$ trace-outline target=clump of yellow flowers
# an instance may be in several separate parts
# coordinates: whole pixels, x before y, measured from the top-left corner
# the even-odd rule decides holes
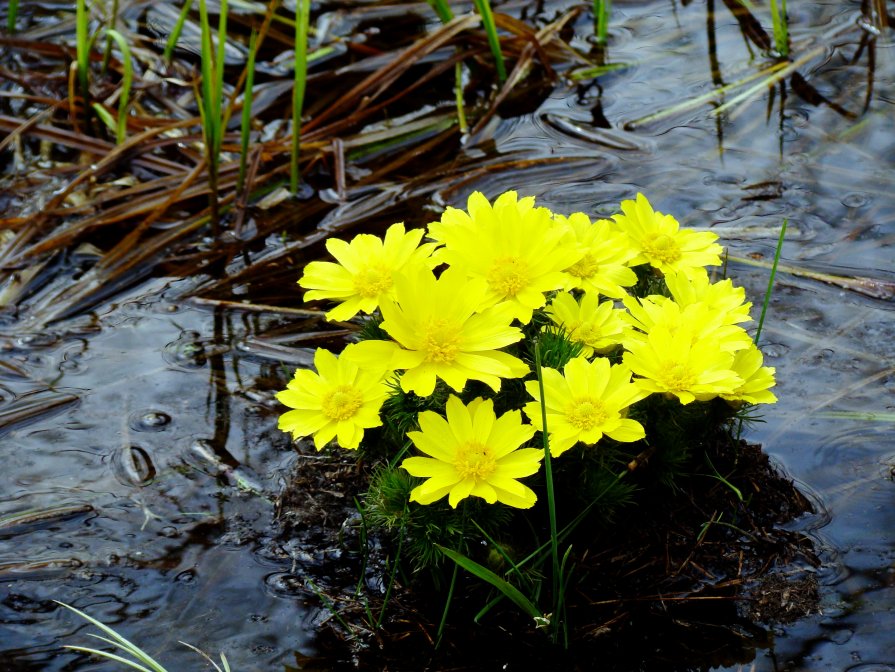
[[[726,404],[731,419],[743,405],[774,403],[774,369],[763,365],[763,357],[743,325],[751,321],[744,291],[728,279],[712,280],[707,268],[720,266],[722,249],[713,233],[682,228],[672,216],[655,211],[642,194],[620,204],[620,214],[593,222],[585,213],[557,214],[509,190],[491,202],[478,191],[469,197],[466,211],[450,207],[424,230],[393,224],[383,238],[361,233],[348,242],[331,238],[326,247],[336,260],[308,262],[299,283],[307,300],[333,300],[327,319],[343,322],[363,313],[372,324],[371,336],[349,346],[338,356],[320,348],[315,357],[316,373],[301,369],[277,399],[292,409],[282,414],[278,427],[297,438],[312,437],[318,450],[333,440],[347,450],[385,441],[380,425],[389,422],[389,413],[403,412],[404,441],[382,450],[411,477],[408,506],[430,505],[446,498],[451,508],[470,497],[519,509],[531,508],[538,498],[532,486],[521,481],[540,472],[546,444],[553,458],[599,462],[601,451],[615,455],[624,443],[655,447],[660,438],[650,436],[650,403],[683,409],[693,404]],[[534,348],[542,348],[543,369],[536,370]]]

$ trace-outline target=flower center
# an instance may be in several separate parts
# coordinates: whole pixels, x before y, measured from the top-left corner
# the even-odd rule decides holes
[[[571,329],[570,338],[574,341],[583,343],[592,347],[602,336],[600,327],[590,322],[584,322]]]
[[[487,275],[487,280],[489,284],[495,291],[503,296],[514,297],[520,291],[530,284],[528,264],[517,257],[500,257],[493,264]]]
[[[690,389],[696,382],[696,377],[692,371],[686,364],[677,362],[667,362],[663,367],[660,373],[660,382],[664,384],[669,390],[676,391]]]
[[[354,416],[363,403],[362,395],[358,389],[349,385],[342,385],[332,389],[325,394],[322,401],[322,413],[329,419],[335,421],[342,421]]]
[[[392,270],[384,264],[374,264],[363,266],[353,277],[354,290],[363,298],[373,298],[391,289],[393,284]]]
[[[571,275],[580,278],[589,278],[597,274],[600,267],[593,255],[589,252],[566,271]]]
[[[596,426],[603,424],[608,419],[608,414],[604,404],[601,400],[590,397],[584,397],[575,400],[567,407],[566,412],[567,419],[570,424],[577,429],[584,431],[589,430]]]
[[[649,257],[667,264],[671,264],[679,260],[682,255],[679,245],[672,237],[666,234],[659,234],[644,244],[644,250]]]
[[[459,476],[464,479],[471,478],[477,481],[485,481],[493,474],[497,467],[497,463],[489,447],[480,443],[472,441],[458,446],[454,462],[455,467]]]
[[[439,364],[450,363],[455,360],[459,347],[459,334],[455,325],[447,324],[444,320],[436,319],[425,325],[423,339],[423,349],[427,352],[425,361]]]

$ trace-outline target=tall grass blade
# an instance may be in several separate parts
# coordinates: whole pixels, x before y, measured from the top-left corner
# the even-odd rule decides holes
[[[520,592],[517,588],[500,577],[492,571],[469,558],[453,550],[439,545],[438,548],[441,552],[460,566],[479,578],[490,584],[496,588],[525,612],[533,618],[542,618],[542,614],[534,604]]]
[[[123,143],[126,137],[127,113],[130,92],[132,84],[133,76],[131,53],[127,40],[117,31],[110,29],[107,32],[107,36],[116,42],[122,53],[122,59],[123,75],[121,89],[119,96],[119,100],[118,117],[116,129],[116,142],[119,144]]]
[[[100,637],[97,638],[113,644],[138,660],[140,664],[135,663],[106,652],[71,646],[66,648],[88,651],[107,658],[123,662],[137,669],[145,670],[147,672],[168,672],[165,668],[144,651],[131,642],[120,635],[116,631],[94,618],[70,605],[54,600],[59,605],[75,613],[109,635],[111,640]],[[147,666],[142,668],[141,664]]]
[[[225,128],[222,109],[223,99],[224,67],[226,50],[227,32],[228,4],[227,0],[220,0],[220,10],[217,37],[217,52],[214,64],[214,90],[213,111],[216,116],[216,129],[214,150],[215,164],[219,166],[219,158],[221,150],[223,133]]]
[[[201,91],[199,105],[209,171],[209,199],[213,232],[216,237],[219,225],[219,217],[217,191],[222,128],[223,54],[223,44],[226,39],[226,19],[227,5],[226,0],[221,1],[218,40],[218,63],[215,62],[215,54],[206,4],[206,0],[199,0],[201,39],[200,65],[201,83]]]
[[[606,46],[608,39],[608,28],[611,0],[593,0],[594,27],[596,43],[601,46]]]
[[[290,185],[293,194],[297,194],[300,180],[299,165],[301,126],[301,119],[305,93],[307,74],[307,53],[310,6],[310,0],[296,0],[296,22],[295,26],[293,108],[292,129],[293,135],[292,139],[291,158]]]
[[[758,344],[769,303],[772,294],[774,282],[781,253],[788,222],[788,220],[784,219],[782,225],[771,269],[770,275],[763,302],[762,308],[754,341],[756,345]]]
[[[481,17],[483,26],[485,30],[488,42],[494,58],[499,82],[502,84],[506,81],[507,77],[506,67],[501,49],[496,25],[491,8],[490,0],[473,0],[477,11]]]
[[[113,0],[107,28],[105,51],[102,64],[102,72],[104,75],[107,71],[111,56],[112,44],[113,39],[109,31],[116,29],[116,25],[118,13],[118,0]]]
[[[244,90],[241,120],[240,164],[237,182],[237,191],[240,195],[243,191],[247,166],[247,160],[251,130],[252,111],[255,65],[257,46],[257,32],[253,30],[250,37],[248,59],[246,67],[246,81]]]
[[[447,23],[454,18],[454,14],[446,0],[427,0],[428,2],[433,8],[443,23]]]
[[[183,29],[187,17],[192,5],[193,0],[186,0],[176,22],[169,35],[163,52],[163,59],[168,62],[171,62],[172,55]]]
[[[8,8],[7,21],[7,29],[10,34],[14,34],[16,26],[18,7],[18,0],[10,0]]]
[[[786,7],[786,0],[780,0],[779,5],[777,0],[770,0],[770,6],[776,50],[780,56],[785,57],[789,56],[789,46]]]
[[[88,36],[88,27],[89,17],[86,5],[86,0],[77,0],[76,5],[76,55],[77,63],[78,81],[80,92],[86,106],[89,94],[88,83],[89,51],[90,47]]]

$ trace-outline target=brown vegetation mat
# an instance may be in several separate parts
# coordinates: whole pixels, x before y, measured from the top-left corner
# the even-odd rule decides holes
[[[655,669],[698,669],[753,660],[756,650],[770,645],[766,624],[791,622],[818,609],[817,583],[811,570],[819,564],[810,537],[784,528],[785,524],[814,509],[792,482],[777,471],[758,446],[743,444],[735,451],[723,450],[713,457],[715,465],[742,494],[742,502],[730,486],[696,470],[679,493],[656,489],[638,506],[624,509],[611,526],[593,532],[590,548],[576,547],[572,593],[568,601],[571,645],[568,651],[551,646],[530,620],[507,605],[490,613],[477,624],[472,619],[489,597],[481,584],[467,575],[459,582],[442,648],[435,650],[434,640],[446,595],[414,576],[401,576],[388,603],[382,628],[371,628],[368,612],[378,615],[387,578],[384,561],[391,551],[386,540],[370,538],[370,555],[364,571],[359,515],[353,503],[367,476],[350,455],[325,454],[302,457],[279,503],[283,537],[340,551],[302,568],[316,583],[316,603],[327,626],[320,637],[320,667],[402,670],[547,669],[592,669],[596,658],[602,670]],[[355,595],[357,578],[366,570],[366,591]]]

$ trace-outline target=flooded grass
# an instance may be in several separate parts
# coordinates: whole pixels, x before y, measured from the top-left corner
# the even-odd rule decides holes
[[[666,650],[676,639],[702,649],[718,645],[715,658],[693,651],[626,662],[657,670],[696,664],[768,670],[784,664],[812,670],[891,665],[892,465],[893,337],[895,210],[892,200],[892,19],[883,2],[773,4],[615,2],[603,51],[592,49],[595,18],[590,5],[492,6],[507,78],[502,85],[488,36],[468,5],[443,16],[426,5],[313,6],[308,29],[307,78],[297,165],[293,158],[296,13],[259,4],[232,6],[214,62],[220,73],[218,97],[219,140],[209,139],[198,90],[203,35],[197,7],[120,5],[116,19],[40,5],[9,3],[0,40],[0,119],[3,174],[0,198],[0,426],[6,467],[0,478],[0,655],[17,669],[83,669],[95,663],[61,646],[84,642],[77,619],[63,616],[52,598],[71,603],[124,633],[173,669],[195,669],[198,659],[174,640],[225,653],[234,670],[376,665],[384,636],[429,648],[441,615],[417,612],[398,575],[381,632],[359,630],[360,654],[351,654],[345,627],[364,623],[363,605],[349,601],[359,580],[355,467],[293,450],[274,427],[280,409],[273,397],[295,367],[309,367],[314,347],[339,347],[354,325],[328,324],[314,307],[301,306],[296,281],[306,263],[323,257],[326,237],[383,231],[396,220],[421,227],[477,189],[491,196],[513,188],[557,209],[609,216],[612,205],[642,190],[689,225],[709,223],[730,247],[729,273],[761,300],[781,222],[790,224],[761,339],[766,357],[778,370],[780,404],[747,432],[793,475],[818,510],[783,527],[818,544],[821,566],[799,558],[799,570],[818,581],[823,614],[770,630],[716,628],[743,615],[727,597],[700,622],[687,607],[688,589],[636,592],[616,598],[593,623],[595,653],[632,610],[664,604],[681,628],[650,619],[634,652]],[[713,510],[681,527],[678,565],[703,582],[705,566],[687,552],[732,532]],[[442,657],[415,659],[430,670],[470,664],[458,642],[477,607],[460,597],[452,609]],[[294,465],[309,487],[287,490],[298,516],[291,536],[283,536],[272,506]],[[385,590],[390,556],[372,544],[365,577],[373,595]],[[617,547],[618,579],[644,564],[633,540]],[[531,649],[508,646],[490,662],[522,668]],[[765,618],[779,586],[756,587],[754,619]],[[216,184],[208,183],[207,149],[220,144]],[[104,29],[116,29],[132,51],[107,49]],[[115,128],[87,117],[97,104]],[[257,33],[254,68],[248,65],[251,33]],[[290,186],[293,164],[300,168],[302,188]],[[242,129],[242,104],[252,108]]]

